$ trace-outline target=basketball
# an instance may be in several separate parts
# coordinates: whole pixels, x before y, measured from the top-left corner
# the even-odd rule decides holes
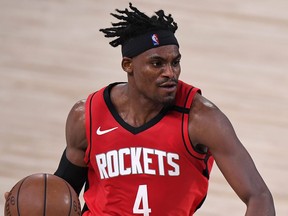
[[[37,174],[33,174],[24,178],[17,183],[11,190],[7,198],[4,211],[6,216],[81,216],[81,208],[79,200],[77,195],[73,188],[64,180],[57,176],[50,174],[42,173]]]

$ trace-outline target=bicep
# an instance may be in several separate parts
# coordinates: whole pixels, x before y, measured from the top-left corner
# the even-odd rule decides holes
[[[264,190],[266,186],[257,170],[251,157],[236,135],[232,125],[226,116],[216,107],[203,108],[193,119],[193,127],[192,137],[196,143],[200,143],[208,147],[215,160],[216,163],[219,168],[228,182],[240,198],[246,203],[253,194],[256,194]]]
[[[85,125],[85,102],[86,101],[82,100],[75,104],[69,113],[66,123],[66,145],[67,143],[66,151],[66,155],[68,160],[72,163],[78,166],[82,166],[85,167],[86,165],[84,161],[85,153],[87,146],[86,132]]]
[[[228,182],[237,194],[245,203],[248,202],[249,197],[257,193],[262,190],[265,186],[263,181],[257,170],[253,161],[250,155],[238,138],[229,120],[225,117],[222,118],[224,119],[220,120],[221,124],[214,126],[214,131],[212,132],[214,139],[212,140],[208,140],[209,144],[207,143],[211,152],[214,157],[216,163],[219,168]]]

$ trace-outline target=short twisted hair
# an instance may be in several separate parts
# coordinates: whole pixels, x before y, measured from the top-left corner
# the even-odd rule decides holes
[[[172,17],[171,14],[165,15],[164,11],[162,10],[157,11],[152,17],[149,17],[132,5],[132,3],[129,3],[130,12],[127,8],[124,10],[115,9],[119,14],[111,13],[111,15],[121,21],[117,23],[112,23],[112,27],[99,30],[104,33],[105,37],[112,38],[116,37],[117,38],[108,43],[114,47],[121,45],[131,38],[135,37],[142,34],[155,30],[167,30],[175,33],[178,27],[177,24]]]

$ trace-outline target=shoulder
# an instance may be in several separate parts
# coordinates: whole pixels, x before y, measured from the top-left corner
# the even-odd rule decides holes
[[[216,105],[206,98],[200,94],[196,94],[193,102],[190,109],[189,116],[189,133],[191,140],[193,144],[202,144],[210,148],[213,147],[213,144],[216,144],[218,139],[220,140],[228,134],[234,134],[234,131],[230,122],[226,116]]]
[[[69,113],[68,119],[69,117],[72,118],[77,118],[79,121],[79,118],[83,118],[84,117],[85,119],[85,108],[86,100],[85,99],[81,100],[80,100],[75,103],[71,109]]]
[[[85,121],[85,104],[86,100],[79,100],[74,104],[69,113],[66,122],[66,133],[67,145],[72,144],[72,145],[81,143],[81,140],[86,139],[85,132],[86,134]]]
[[[218,107],[212,102],[200,94],[198,93],[196,93],[192,104],[190,108],[190,113],[189,113],[191,121],[193,119],[200,119],[198,118],[204,119],[208,116],[211,117],[216,116],[222,113]]]
[[[73,105],[68,115],[66,123],[66,128],[70,129],[69,128],[77,126],[78,127],[85,127],[85,104],[86,100],[79,100]]]
[[[76,102],[70,111],[67,118],[66,123],[66,145],[67,143],[66,150],[66,155],[69,161],[76,165],[81,166],[86,166],[84,162],[85,150],[86,152],[87,144],[86,134],[85,119],[85,100],[81,100],[77,102]]]

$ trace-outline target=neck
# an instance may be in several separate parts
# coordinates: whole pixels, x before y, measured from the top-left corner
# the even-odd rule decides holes
[[[124,84],[122,85],[118,85],[114,87],[111,91],[110,96],[112,102],[121,118],[128,124],[134,127],[139,127],[143,125],[148,122],[160,113],[164,106],[163,104],[156,104],[145,98],[141,97],[138,95],[134,95],[133,92],[128,90],[128,84]]]

